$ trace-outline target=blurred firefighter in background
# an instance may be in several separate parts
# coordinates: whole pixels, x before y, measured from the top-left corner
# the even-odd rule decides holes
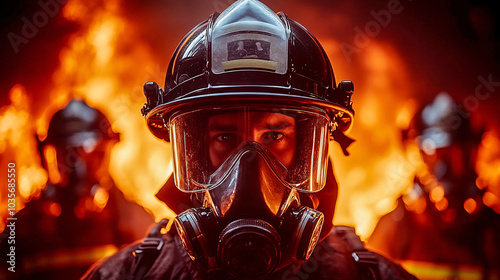
[[[405,194],[399,198],[397,208],[381,218],[368,242],[370,248],[399,260],[416,261],[412,271],[422,279],[437,279],[435,275],[439,275],[444,279],[463,279],[475,274],[475,279],[500,279],[500,215],[484,204],[482,199],[487,187],[478,183],[475,168],[478,150],[484,129],[476,126],[469,115],[446,93],[440,93],[429,103],[421,107],[414,116],[407,131],[403,133],[404,142],[408,145],[417,144],[423,164],[416,174],[413,187]]]
[[[126,248],[94,266],[84,278],[89,279],[340,279],[414,279],[404,269],[381,256],[366,250],[353,228],[332,225],[338,189],[329,155],[330,140],[335,139],[345,152],[352,140],[345,135],[351,126],[354,113],[351,100],[354,85],[349,81],[343,81],[337,87],[330,62],[319,42],[302,26],[281,12],[277,14],[257,0],[238,0],[220,14],[214,14],[184,37],[172,58],[167,71],[164,90],[152,81],[143,85],[147,101],[142,111],[151,132],[160,139],[171,143],[175,173],[157,195],[177,214],[174,227],[164,234],[160,231],[167,221],[160,222],[143,242]]]
[[[82,100],[71,100],[66,107],[55,113],[50,122],[46,139],[38,143],[43,166],[49,174],[49,181],[38,199],[28,202],[25,207],[16,214],[16,263],[15,272],[3,270],[9,278],[18,279],[78,279],[93,262],[116,251],[122,246],[144,236],[148,227],[154,220],[142,207],[126,200],[121,192],[116,187],[108,171],[111,148],[119,141],[119,135],[112,130],[110,122],[99,110],[90,107]],[[2,256],[6,256],[8,246],[7,241],[8,229],[6,228],[1,240]]]

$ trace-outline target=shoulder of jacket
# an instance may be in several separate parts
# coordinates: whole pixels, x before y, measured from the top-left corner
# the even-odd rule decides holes
[[[175,245],[173,236],[169,234],[161,234],[159,230],[158,224],[151,231],[148,236],[128,245],[112,255],[96,263],[90,268],[82,279],[90,279],[94,280],[99,279],[136,279],[134,276],[134,270],[137,266],[137,260],[140,255],[154,255],[154,259],[165,252],[172,252]],[[149,266],[153,264],[152,263],[147,265]]]
[[[142,241],[143,240],[139,240],[121,249],[117,252],[112,255],[105,258],[99,261],[92,266],[81,279],[89,279],[93,280],[102,279],[127,279],[122,276],[126,273],[126,269],[131,266],[134,260],[133,252],[138,248]]]
[[[416,279],[415,277],[407,272],[399,265],[393,262],[387,258],[379,254],[366,249],[364,243],[356,233],[355,228],[347,226],[335,226],[330,235],[330,238],[334,238],[339,239],[346,243],[352,252],[351,255],[358,269],[361,279]]]
[[[197,267],[196,263],[192,261],[184,247],[175,229],[171,227],[169,231],[165,234],[161,234],[161,229],[166,227],[168,220],[162,220],[151,231],[148,236],[140,246],[135,250],[135,260],[132,271],[133,279],[174,279],[178,280],[191,279],[200,279],[200,273],[203,273],[203,268]]]
[[[330,236],[332,236],[340,239],[346,242],[353,251],[361,250],[365,250],[365,248],[364,244],[361,240],[361,238],[357,235],[354,227],[346,226],[335,226],[330,234]]]

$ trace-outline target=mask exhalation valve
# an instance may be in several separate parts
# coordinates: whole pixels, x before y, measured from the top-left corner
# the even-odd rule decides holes
[[[272,272],[279,263],[281,256],[280,245],[281,247],[281,239],[277,231],[269,224],[263,220],[255,219],[242,219],[231,222],[221,233],[219,239],[218,257],[227,272],[236,277],[251,278],[259,278]]]

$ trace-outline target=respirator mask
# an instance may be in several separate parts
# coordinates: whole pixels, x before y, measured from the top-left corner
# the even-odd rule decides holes
[[[192,259],[206,264],[210,270],[223,270],[233,276],[243,278],[261,278],[296,260],[307,260],[313,251],[319,239],[325,216],[315,209],[318,204],[315,194],[324,187],[326,180],[329,140],[332,123],[324,111],[314,108],[304,108],[249,106],[236,106],[229,108],[211,108],[173,114],[169,121],[170,137],[173,150],[175,184],[182,192],[191,193],[191,198],[201,206],[189,209],[175,217],[175,225],[183,244]]]

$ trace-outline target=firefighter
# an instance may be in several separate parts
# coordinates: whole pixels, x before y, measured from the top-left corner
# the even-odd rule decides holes
[[[149,225],[154,223],[152,217],[140,206],[126,200],[114,184],[108,172],[110,151],[119,140],[119,135],[112,130],[109,120],[98,110],[88,106],[84,101],[74,99],[70,101],[65,108],[55,113],[50,122],[46,138],[38,143],[43,165],[49,176],[49,181],[39,198],[30,201],[15,216],[15,247],[16,261],[15,272],[5,270],[8,279],[78,279],[96,260],[116,252],[120,247],[144,236]],[[7,242],[8,228],[2,236],[2,255],[12,244]]]
[[[127,248],[95,265],[84,278],[91,279],[198,279],[414,279],[405,270],[382,257],[366,250],[352,228],[338,226],[331,230],[337,194],[337,186],[328,152],[330,140],[335,139],[345,152],[352,140],[344,134],[351,128],[354,113],[351,100],[353,83],[345,80],[336,86],[330,62],[318,41],[301,25],[282,13],[277,14],[257,0],[239,0],[220,14],[213,15],[186,35],[175,52],[168,68],[163,90],[154,81],[143,85],[147,101],[142,111],[151,132],[157,137],[171,143],[173,151],[174,173],[157,195],[178,215],[168,233],[162,235],[160,230],[167,222],[160,223],[142,243]]]
[[[405,144],[410,145],[418,145],[423,165],[415,177],[413,187],[398,200],[398,208],[381,218],[368,242],[370,248],[400,260],[412,261],[413,271],[422,279],[436,279],[435,272],[447,279],[475,277],[466,279],[497,279],[500,275],[500,216],[482,201],[488,186],[477,187],[478,176],[475,170],[478,150],[482,136],[482,129],[474,126],[470,115],[464,112],[454,99],[447,93],[440,93],[430,102],[424,104],[415,114],[405,135]]]

